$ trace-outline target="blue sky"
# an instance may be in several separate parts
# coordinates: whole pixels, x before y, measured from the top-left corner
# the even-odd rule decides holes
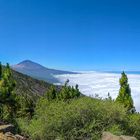
[[[38,62],[46,66],[54,68],[72,70],[140,70],[140,7],[140,0],[1,0],[0,3],[0,60],[5,63],[6,62],[13,64],[17,63],[23,60],[28,59]]]

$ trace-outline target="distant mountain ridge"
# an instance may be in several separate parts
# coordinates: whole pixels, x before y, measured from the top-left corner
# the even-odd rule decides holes
[[[25,60],[17,64],[12,66],[12,69],[19,72],[30,76],[37,79],[46,81],[52,83],[57,83],[59,82],[57,78],[53,75],[68,74],[76,74],[75,72],[71,72],[67,71],[59,70],[47,68],[37,63],[30,60]]]

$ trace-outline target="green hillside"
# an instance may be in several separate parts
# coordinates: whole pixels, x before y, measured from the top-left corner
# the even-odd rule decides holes
[[[16,81],[16,85],[15,92],[18,94],[28,94],[26,95],[34,97],[42,95],[48,90],[48,88],[52,85],[48,83],[40,80],[35,79],[31,77],[20,73],[13,70],[12,71],[14,80]]]

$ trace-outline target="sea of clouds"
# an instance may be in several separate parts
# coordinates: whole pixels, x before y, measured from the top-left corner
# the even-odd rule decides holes
[[[121,74],[97,72],[93,72],[94,71],[90,72],[83,72],[80,74],[72,74],[58,75],[56,76],[59,80],[62,84],[63,83],[68,79],[70,80],[70,85],[74,85],[78,84],[79,86],[80,91],[84,94],[88,96],[92,96],[94,97],[96,93],[97,95],[98,93],[99,97],[106,98],[109,92],[112,98],[114,99],[117,97],[119,90],[120,86],[119,85],[119,79],[121,76]],[[131,92],[134,102],[135,106],[137,111],[140,112],[140,75],[138,74],[128,74],[129,82],[131,88],[132,94]]]

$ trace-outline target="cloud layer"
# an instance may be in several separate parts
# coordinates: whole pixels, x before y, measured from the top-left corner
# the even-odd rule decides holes
[[[109,73],[91,72],[84,72],[81,74],[71,74],[61,75],[55,76],[61,81],[59,82],[64,83],[68,78],[70,81],[70,85],[73,85],[78,84],[79,86],[80,91],[84,94],[88,96],[95,96],[95,94],[98,94],[99,96],[104,98],[107,97],[108,93],[108,91],[114,100],[117,97],[120,86],[119,85],[119,79],[121,75],[119,74]],[[134,102],[136,109],[136,110],[140,112],[140,75],[130,74],[128,74],[129,82],[131,88],[132,94],[133,100],[134,98]]]

